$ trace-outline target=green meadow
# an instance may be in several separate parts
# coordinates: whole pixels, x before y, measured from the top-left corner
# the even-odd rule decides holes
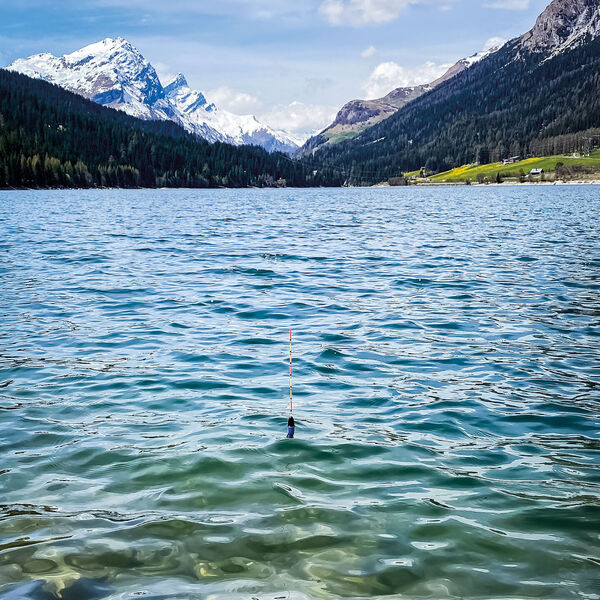
[[[578,157],[559,155],[529,158],[509,165],[504,165],[500,162],[481,165],[466,165],[430,176],[428,179],[433,182],[459,183],[469,179],[475,183],[479,175],[489,178],[493,182],[499,173],[503,179],[518,179],[522,171],[527,176],[532,169],[542,169],[547,173],[554,173],[557,163],[563,163],[566,167],[582,166],[588,169],[600,172],[600,150],[596,150],[588,156]],[[419,170],[405,173],[408,178],[419,176]]]

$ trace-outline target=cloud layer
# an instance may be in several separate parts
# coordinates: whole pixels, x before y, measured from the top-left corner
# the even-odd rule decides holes
[[[526,10],[529,6],[531,0],[495,0],[484,5],[491,8],[511,10]]]
[[[362,85],[362,87],[368,100],[382,97],[394,89],[400,87],[409,87],[422,84],[430,83],[444,73],[452,64],[439,64],[429,61],[421,65],[413,67],[404,67],[394,62],[390,61],[381,63],[374,69],[368,78]]]
[[[206,92],[207,101],[213,102],[220,108],[227,110],[236,114],[253,114],[262,122],[277,130],[284,130],[292,134],[298,143],[302,143],[316,132],[321,130],[331,122],[337,112],[335,107],[315,104],[310,104],[296,101],[286,104],[277,104],[269,108],[258,98],[250,94],[232,89],[228,87],[219,87]]]
[[[507,41],[505,38],[497,36],[488,39],[484,44],[482,50],[487,51],[493,48],[498,48],[505,44]]]
[[[254,114],[263,107],[263,103],[259,99],[252,95],[244,92],[236,91],[226,86],[222,86],[211,90],[207,90],[206,95],[209,102],[213,102],[219,107],[236,114]]]
[[[362,51],[361,56],[363,58],[370,58],[374,56],[377,52],[375,47],[372,45]]]
[[[400,13],[411,4],[416,4],[424,0],[324,0],[319,8],[320,12],[331,25],[344,25],[359,26],[374,23],[384,23],[392,21],[397,18]]]
[[[321,130],[325,127],[334,119],[338,109],[332,106],[325,106],[294,101],[288,104],[280,104],[275,106],[270,110],[260,115],[261,120],[275,129],[284,129],[291,132],[302,142],[315,133]]]

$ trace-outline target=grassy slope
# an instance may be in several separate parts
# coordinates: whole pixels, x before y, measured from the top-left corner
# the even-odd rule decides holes
[[[337,131],[333,132],[329,131],[322,134],[322,136],[328,139],[328,143],[335,144],[347,139],[351,139],[359,135],[365,128],[363,128],[352,131]]]
[[[574,158],[570,156],[554,156],[530,158],[510,165],[504,165],[500,163],[492,163],[480,166],[472,165],[467,165],[431,176],[429,180],[437,182],[462,182],[468,178],[475,182],[479,173],[491,179],[495,178],[498,172],[503,177],[518,177],[521,169],[527,174],[534,168],[543,168],[546,172],[554,171],[557,162],[561,162],[567,165],[583,165],[591,167],[600,171],[600,150],[596,150],[588,157]],[[406,173],[407,177],[413,173]],[[417,176],[419,172],[414,172]]]
[[[331,145],[339,143],[356,137],[362,133],[367,129],[371,127],[390,116],[389,113],[373,117],[359,124],[351,125],[338,125],[320,134],[328,140],[327,143]]]

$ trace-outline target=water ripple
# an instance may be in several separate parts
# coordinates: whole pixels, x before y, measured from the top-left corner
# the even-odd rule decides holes
[[[0,199],[3,300],[0,316],[0,599],[5,600],[80,600],[137,598],[316,599],[353,598],[598,598],[600,496],[600,303],[598,198],[592,186],[540,188],[446,189],[3,192]],[[288,326],[294,327],[296,440],[286,440]]]

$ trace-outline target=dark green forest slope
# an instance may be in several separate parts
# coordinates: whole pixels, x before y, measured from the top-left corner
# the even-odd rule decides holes
[[[487,162],[517,155],[526,156],[537,153],[554,154],[557,142],[564,147],[565,136],[600,126],[600,39],[596,38],[581,46],[545,60],[536,53],[526,53],[515,39],[492,55],[410,103],[386,120],[370,128],[352,140],[324,147],[306,160],[306,164],[336,166],[351,185],[372,184],[424,166],[433,171],[442,171],[479,160]],[[590,143],[579,136],[572,136],[573,144]]]
[[[210,144],[186,132],[175,123],[164,121],[144,121],[94,103],[51,84],[0,69],[0,188],[15,187],[182,187],[309,186],[340,185],[340,179],[325,169],[314,174],[312,169],[279,153],[270,154],[257,146],[233,146],[221,143]]]

